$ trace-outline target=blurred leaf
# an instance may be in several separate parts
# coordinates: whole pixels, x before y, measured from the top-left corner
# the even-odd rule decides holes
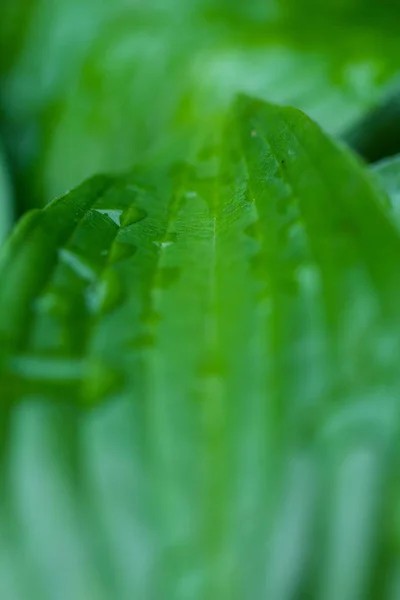
[[[12,196],[8,170],[6,165],[2,147],[0,146],[0,247],[3,240],[10,230],[12,225],[12,217],[13,213],[12,206]]]
[[[371,111],[350,128],[342,137],[351,148],[359,154],[366,160],[370,162],[375,162],[398,153],[400,149],[400,96],[399,81],[391,94],[384,98],[380,106]]]
[[[399,541],[397,455],[399,411],[400,237],[385,215],[374,180],[352,155],[337,145],[301,112],[240,97],[223,126],[192,164],[179,164],[171,171],[148,173],[143,170],[121,178],[97,177],[49,206],[24,218],[3,250],[0,263],[1,384],[3,405],[10,407],[4,427],[4,461],[0,528],[0,591],[6,600],[147,599],[283,600],[296,597],[346,600],[383,597],[398,584]]]
[[[400,222],[400,154],[381,161],[373,165],[372,169],[377,176],[381,185],[382,185],[390,199],[392,208],[395,214],[399,216],[399,224]]]
[[[53,2],[49,0],[20,0],[16,3],[6,0],[8,10],[0,40],[9,64],[3,64],[3,77],[0,93],[4,113],[3,126],[8,146],[19,173],[18,194],[24,205],[41,205],[95,172],[128,169],[135,162],[151,161],[155,164],[189,156],[198,148],[198,138],[211,118],[218,129],[225,109],[237,91],[298,106],[333,133],[339,133],[379,99],[382,90],[399,68],[398,21],[390,4],[350,2],[259,1],[159,0],[131,2],[126,0]]]

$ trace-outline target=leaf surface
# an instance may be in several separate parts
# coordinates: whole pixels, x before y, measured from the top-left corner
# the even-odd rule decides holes
[[[44,600],[162,598],[207,600],[317,598],[339,600],[381,596],[396,584],[398,557],[396,458],[398,427],[400,289],[400,236],[382,208],[380,190],[364,167],[300,111],[239,97],[223,126],[193,163],[151,173],[141,170],[121,178],[99,177],[24,218],[0,255],[1,390],[7,416],[3,430],[4,480],[1,517],[0,584],[11,600],[28,598]]]

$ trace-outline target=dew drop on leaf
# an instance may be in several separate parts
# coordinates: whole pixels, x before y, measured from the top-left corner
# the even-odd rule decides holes
[[[122,209],[102,209],[96,208],[95,210],[101,214],[107,215],[110,219],[120,227],[121,225],[121,221],[120,223],[122,213],[123,213]]]
[[[120,219],[120,223],[121,227],[126,227],[132,224],[142,220],[148,215],[144,210],[134,206],[132,206],[123,211]]]

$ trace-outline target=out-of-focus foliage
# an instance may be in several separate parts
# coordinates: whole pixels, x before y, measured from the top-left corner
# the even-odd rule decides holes
[[[195,164],[117,178],[98,177],[44,208],[26,215],[0,255],[0,379],[2,387],[3,486],[0,510],[0,597],[10,600],[133,600],[285,600],[296,598],[327,600],[396,600],[399,587],[398,456],[399,418],[400,235],[383,210],[381,194],[368,170],[302,113],[242,97]]]
[[[294,105],[304,109],[330,132],[338,133],[376,101],[382,89],[398,68],[400,54],[395,6],[392,2],[332,2],[286,0],[278,1],[142,0],[73,0],[54,2],[50,0],[3,0],[0,30],[2,127],[18,184],[18,197],[26,205],[43,204],[94,172],[122,170],[137,162],[168,162],[174,157],[190,157],[198,146],[204,130],[219,126],[222,113],[236,92],[247,92],[263,98]]]
[[[374,165],[373,170],[377,177],[380,184],[386,192],[390,200],[391,209],[393,220],[400,228],[400,155],[396,155],[380,162]]]
[[[8,170],[2,146],[0,144],[0,243],[9,232],[11,228],[13,215],[12,212],[12,198],[11,187]]]
[[[351,126],[349,130],[343,133],[342,138],[350,147],[367,161],[372,163],[394,155],[398,153],[400,149],[400,82],[398,77],[393,90],[393,91],[385,97],[377,108],[370,111],[358,121]]]

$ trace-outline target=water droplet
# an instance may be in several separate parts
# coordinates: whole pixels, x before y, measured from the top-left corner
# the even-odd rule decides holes
[[[257,131],[255,130],[251,130],[250,134],[252,138],[253,137],[256,137],[257,135]]]
[[[132,244],[120,242],[114,242],[110,254],[110,262],[113,263],[119,262],[127,259],[131,257],[137,251],[136,247]]]
[[[96,268],[92,262],[91,262],[85,257],[70,250],[66,248],[61,248],[58,252],[60,260],[70,267],[79,277],[87,281],[92,281],[96,280],[97,276]]]
[[[144,219],[147,215],[146,211],[135,206],[131,206],[123,211],[120,220],[121,227],[126,227],[132,224],[140,221]]]
[[[95,208],[96,212],[107,215],[110,219],[120,227],[121,225],[120,219],[122,214],[122,209],[101,209]]]
[[[196,198],[197,198],[198,194],[196,191],[193,190],[185,192],[185,196],[187,199]]]

